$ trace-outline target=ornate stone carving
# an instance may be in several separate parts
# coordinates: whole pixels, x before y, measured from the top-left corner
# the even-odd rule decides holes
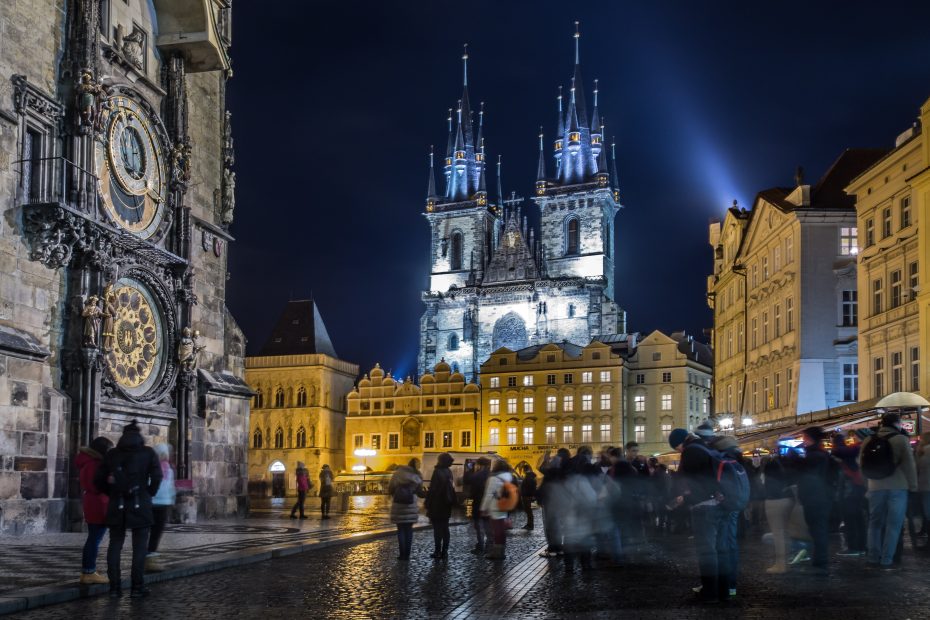
[[[221,221],[224,225],[228,225],[232,223],[234,217],[235,203],[235,193],[236,173],[227,168],[224,171],[222,197],[222,204]]]
[[[140,29],[135,27],[131,33],[126,36],[124,26],[120,24],[116,28],[115,43],[116,49],[122,56],[125,60],[135,68],[141,70],[144,68],[144,51],[145,33]]]
[[[106,353],[112,352],[115,335],[115,328],[114,321],[117,314],[117,310],[115,302],[115,297],[114,284],[111,282],[105,286],[102,298],[103,306],[103,319],[101,333],[101,349]]]
[[[186,192],[191,175],[191,169],[190,165],[191,159],[192,143],[190,137],[185,136],[182,140],[174,145],[171,150],[170,159],[171,188],[176,191],[181,192]]]
[[[199,331],[192,330],[189,326],[184,328],[178,347],[178,361],[180,368],[183,373],[192,373],[197,369],[199,353],[206,347],[198,344],[199,335]]]
[[[96,349],[98,346],[98,336],[103,312],[99,305],[97,295],[90,295],[84,302],[82,313],[83,321],[83,326],[82,343],[84,347]]]
[[[231,167],[235,164],[234,147],[234,140],[232,133],[231,118],[232,114],[230,111],[226,111],[223,132],[223,149],[222,151],[225,167]]]
[[[55,121],[63,116],[63,110],[61,105],[28,82],[27,76],[16,74],[11,77],[14,89],[13,96],[14,109],[21,114],[31,113],[43,118],[50,123]]]

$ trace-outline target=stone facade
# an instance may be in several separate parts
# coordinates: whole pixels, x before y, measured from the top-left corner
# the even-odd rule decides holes
[[[348,414],[346,420],[346,445],[349,453],[360,448],[374,450],[376,455],[362,458],[351,456],[346,460],[358,465],[366,465],[376,471],[383,471],[398,465],[406,465],[414,456],[422,461],[424,452],[460,451],[473,452],[478,448],[479,424],[478,413],[481,406],[479,385],[468,383],[461,373],[453,372],[449,364],[441,360],[432,371],[421,376],[418,386],[409,377],[402,381],[396,380],[377,365],[359,381],[348,397]]]
[[[249,484],[252,495],[296,495],[295,471],[298,461],[307,465],[313,481],[324,463],[338,473],[345,465],[346,399],[358,374],[358,366],[338,358],[326,331],[319,310],[314,301],[290,301],[260,355],[246,358],[246,381],[255,393],[250,423],[249,448]]]
[[[732,208],[723,222],[710,224],[710,243],[714,251],[714,272],[708,279],[708,301],[714,313],[715,386],[715,416],[736,424],[772,421],[856,401],[857,315],[856,257],[858,252],[854,201],[841,191],[847,183],[884,153],[876,149],[847,149],[815,186],[804,184],[800,173],[794,189],[774,188],[759,193],[750,212]]]
[[[860,252],[859,257],[858,284],[863,302],[860,307],[858,366],[860,370],[859,400],[877,398],[894,392],[909,391],[928,395],[927,363],[921,364],[921,353],[930,350],[930,331],[926,327],[930,318],[930,284],[920,263],[930,247],[925,223],[930,220],[930,142],[925,131],[930,125],[930,98],[921,107],[920,122],[900,135],[893,150],[849,183],[846,191],[855,198]]]
[[[457,371],[474,381],[483,362],[501,346],[514,350],[550,342],[582,342],[626,332],[626,313],[614,300],[614,220],[620,208],[615,162],[610,170],[597,105],[597,86],[589,123],[577,52],[573,85],[566,110],[559,109],[559,124],[554,145],[555,175],[547,176],[542,135],[534,201],[540,212],[540,228],[530,227],[522,210],[523,198],[502,196],[499,161],[497,203],[490,203],[485,179],[487,163],[483,130],[484,108],[479,112],[477,128],[472,124],[467,78],[459,108],[449,118],[449,138],[442,169],[446,187],[441,196],[437,191],[431,154],[425,215],[430,227],[431,248],[429,289],[421,294],[426,307],[421,320],[418,366],[422,374],[443,358]]]
[[[149,443],[168,442],[174,446],[179,477],[193,479],[189,510],[211,517],[245,511],[245,441],[250,393],[234,372],[241,371],[244,338],[225,307],[226,260],[234,202],[232,137],[225,109],[230,9],[224,0],[162,0],[157,5],[79,0],[2,3],[0,11],[0,195],[4,216],[0,220],[0,437],[0,532],[49,531],[81,526],[79,493],[70,461],[77,448],[98,434],[116,438],[127,421],[139,419]]]

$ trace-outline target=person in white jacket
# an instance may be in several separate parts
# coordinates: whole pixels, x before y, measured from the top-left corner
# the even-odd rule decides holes
[[[493,543],[486,557],[490,559],[503,559],[506,545],[506,520],[509,513],[500,509],[498,503],[505,483],[512,483],[513,477],[508,464],[502,460],[498,460],[494,465],[487,481],[481,505],[481,515],[489,519]]]

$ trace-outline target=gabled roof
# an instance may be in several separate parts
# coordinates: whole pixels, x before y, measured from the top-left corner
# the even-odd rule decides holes
[[[306,354],[324,354],[338,359],[315,300],[292,300],[286,304],[269,338],[260,351],[259,356],[301,355]]]
[[[857,149],[846,149],[833,163],[823,176],[812,189],[812,208],[819,209],[829,208],[848,209],[855,209],[855,196],[846,194],[845,189],[851,181],[887,154],[891,150],[886,148]]]

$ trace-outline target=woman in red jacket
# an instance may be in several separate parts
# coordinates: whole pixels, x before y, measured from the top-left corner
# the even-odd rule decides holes
[[[84,519],[88,526],[88,536],[83,549],[82,568],[80,584],[84,585],[108,583],[108,577],[96,573],[96,562],[100,543],[107,529],[105,524],[109,498],[107,494],[99,491],[94,484],[94,476],[105,455],[113,446],[112,442],[104,437],[98,437],[91,442],[90,447],[81,447],[76,458],[76,465],[79,470],[79,478],[82,495],[82,504]]]

